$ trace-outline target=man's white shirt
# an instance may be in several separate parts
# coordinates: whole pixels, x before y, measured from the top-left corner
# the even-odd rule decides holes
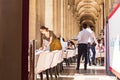
[[[83,29],[83,30],[79,32],[77,37],[78,39],[78,43],[80,44],[81,43],[88,44],[90,37],[92,37],[91,33],[85,29]]]
[[[95,40],[96,45],[97,43],[97,42],[94,32],[89,28],[86,29],[86,30],[91,33],[91,37],[89,38],[88,42],[92,44]]]

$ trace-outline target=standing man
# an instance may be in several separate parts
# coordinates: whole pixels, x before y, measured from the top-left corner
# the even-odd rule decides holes
[[[96,49],[95,48],[98,43],[96,39],[95,35],[93,31],[93,26],[91,26],[87,28],[87,32],[88,30],[91,34],[91,38],[90,36],[88,43],[89,41],[88,52],[88,59],[89,65],[91,65],[90,58],[90,48],[93,54],[92,57],[92,64],[95,65],[96,65],[95,60],[96,53]]]
[[[91,33],[90,32],[86,30],[87,26],[87,24],[83,24],[82,26],[83,30],[79,32],[78,37],[77,35],[78,41],[78,53],[77,62],[77,66],[76,70],[79,70],[80,63],[81,57],[82,54],[85,58],[84,66],[84,70],[87,70],[87,51],[88,41],[91,36]]]

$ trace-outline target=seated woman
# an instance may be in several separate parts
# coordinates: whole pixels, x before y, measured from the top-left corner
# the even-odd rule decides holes
[[[61,50],[62,48],[60,41],[58,40],[56,36],[52,31],[48,30],[49,29],[44,26],[42,26],[40,27],[40,31],[42,34],[43,44],[43,48],[46,49],[48,47],[50,47],[50,51],[57,50]],[[48,42],[48,44],[46,45],[44,45],[44,41],[47,40]]]
[[[99,64],[102,65],[104,64],[102,60],[103,58],[104,60],[105,50],[104,52],[104,47],[102,39],[98,39],[98,45],[96,47],[96,59]]]
[[[75,45],[74,42],[70,41],[68,41],[68,45],[67,49],[75,49]]]

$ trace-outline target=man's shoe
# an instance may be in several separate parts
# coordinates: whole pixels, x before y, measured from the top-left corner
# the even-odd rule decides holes
[[[84,70],[87,70],[87,68],[84,68]]]
[[[79,70],[79,68],[76,68],[76,70]]]
[[[91,66],[91,63],[89,63],[89,66]]]
[[[97,65],[94,63],[93,61],[93,65]]]

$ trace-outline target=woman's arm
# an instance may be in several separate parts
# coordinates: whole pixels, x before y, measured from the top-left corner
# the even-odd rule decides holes
[[[44,49],[45,45],[45,39],[42,39],[42,46],[38,49],[40,50]]]
[[[45,45],[45,39],[43,39],[42,44],[43,49]]]

